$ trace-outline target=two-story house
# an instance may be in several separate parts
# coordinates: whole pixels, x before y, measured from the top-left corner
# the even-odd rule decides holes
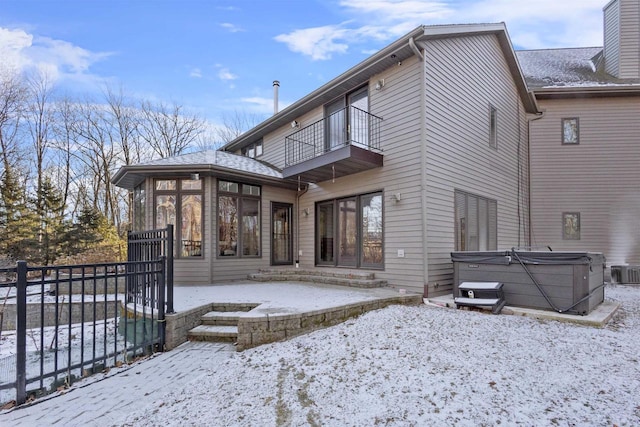
[[[421,26],[237,138],[218,151],[199,152],[121,168],[114,179],[116,185],[135,191],[135,228],[160,228],[171,222],[176,225],[175,282],[203,284],[246,278],[248,274],[270,266],[349,272],[374,272],[376,277],[412,291],[438,294],[451,292],[452,272],[450,253],[455,250],[484,250],[529,245],[529,147],[528,122],[539,113],[534,97],[529,93],[504,24]]]
[[[548,245],[558,250],[596,251],[605,253],[609,265],[640,262],[640,134],[638,122],[640,115],[640,0],[613,0],[604,7],[604,46],[579,48],[526,51],[516,52],[529,86],[535,95],[543,115],[530,123],[531,199],[531,237],[533,245]]]

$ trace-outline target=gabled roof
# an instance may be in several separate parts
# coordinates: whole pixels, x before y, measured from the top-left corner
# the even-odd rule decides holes
[[[158,177],[165,176],[187,176],[191,173],[198,173],[202,175],[209,175],[214,174],[218,177],[230,179],[244,179],[250,182],[265,183],[282,187],[295,188],[295,183],[282,180],[282,175],[281,171],[263,162],[244,156],[236,155],[231,153],[212,150],[206,150],[167,158],[159,159],[135,165],[122,166],[111,181],[116,185],[123,188],[132,189],[147,177],[154,176]]]
[[[433,39],[452,38],[466,36],[489,34],[495,34],[498,38],[516,85],[528,113],[538,113],[537,105],[534,96],[529,93],[504,23],[493,23],[491,24],[465,24],[420,26],[350,69],[281,111],[222,147],[221,150],[234,151],[295,120],[306,113],[365,83],[369,78],[386,70],[400,61],[404,61],[417,53],[416,43]]]
[[[595,96],[614,93],[620,95],[627,93],[640,91],[640,79],[619,79],[612,76],[603,71],[603,47],[586,47],[579,48],[528,50],[517,51],[516,53],[528,85],[538,96],[565,95]]]

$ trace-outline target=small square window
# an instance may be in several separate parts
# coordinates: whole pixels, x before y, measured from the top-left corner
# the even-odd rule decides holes
[[[579,144],[579,122],[578,118],[562,118],[562,144]]]
[[[497,149],[497,109],[493,106],[490,105],[490,121],[489,126],[490,124],[489,131],[490,129],[489,138],[489,144],[491,148]]]
[[[237,193],[239,192],[239,185],[236,183],[225,181],[220,180],[218,183],[218,187],[220,191],[226,192]]]
[[[176,180],[156,180],[155,182],[156,186],[155,189],[158,190],[175,190],[177,189]]]
[[[580,240],[580,231],[581,227],[580,220],[580,213],[576,212],[566,212],[562,214],[563,228],[563,240]]]

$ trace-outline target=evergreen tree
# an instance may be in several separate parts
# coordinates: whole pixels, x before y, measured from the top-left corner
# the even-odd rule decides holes
[[[40,202],[37,214],[40,225],[38,236],[39,250],[39,258],[37,261],[45,265],[51,265],[62,253],[62,249],[60,244],[64,236],[64,232],[65,224],[63,216],[64,208],[62,195],[49,178],[45,177],[42,181],[40,192],[37,198]]]
[[[5,167],[4,174],[1,181],[0,196],[2,200],[0,204],[0,252],[15,260],[23,260],[32,261],[38,258],[38,218],[32,207],[27,200],[25,188],[21,186],[17,177],[11,167]]]

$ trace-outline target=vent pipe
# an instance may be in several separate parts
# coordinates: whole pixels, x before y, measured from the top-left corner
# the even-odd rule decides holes
[[[275,80],[274,82],[273,80],[274,98],[274,115],[278,113],[278,99],[279,85],[280,85],[279,81]]]

